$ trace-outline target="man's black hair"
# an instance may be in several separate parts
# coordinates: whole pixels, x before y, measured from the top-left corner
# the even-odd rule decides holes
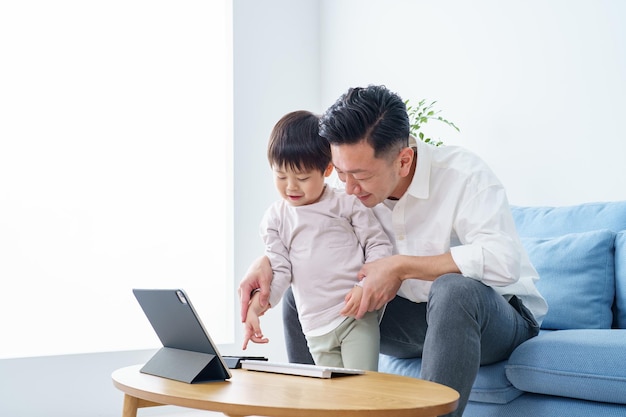
[[[359,87],[350,89],[335,102],[324,114],[320,120],[320,135],[328,140],[332,145],[353,144],[365,140],[373,147],[376,157],[384,156],[392,150],[408,146],[409,130],[409,120],[405,104],[399,95],[390,91],[384,86],[371,85],[365,88]]]

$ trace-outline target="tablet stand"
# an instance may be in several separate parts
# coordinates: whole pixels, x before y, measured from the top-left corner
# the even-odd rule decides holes
[[[166,378],[188,383],[204,382],[209,381],[222,381],[229,378],[222,366],[219,359],[216,355],[205,353],[171,348],[163,347],[141,368],[141,372],[144,373]]]

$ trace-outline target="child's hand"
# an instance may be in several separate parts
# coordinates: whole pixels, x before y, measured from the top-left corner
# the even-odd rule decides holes
[[[269,339],[265,338],[260,327],[260,323],[258,317],[250,312],[248,312],[247,318],[244,324],[244,329],[243,350],[246,350],[249,341],[256,343],[268,343]]]
[[[344,316],[351,317],[355,317],[359,309],[360,304],[363,291],[362,287],[355,285],[351,290],[345,297],[345,305],[340,314]]]
[[[264,337],[260,326],[260,322],[259,318],[264,314],[268,307],[262,307],[260,304],[260,297],[258,293],[255,293],[251,299],[246,319],[244,323],[244,327],[243,350],[246,350],[249,341],[256,343],[269,343],[268,339]]]

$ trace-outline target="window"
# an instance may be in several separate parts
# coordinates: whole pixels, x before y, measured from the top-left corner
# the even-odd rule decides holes
[[[232,0],[158,1],[151,0],[61,1],[21,1],[0,4],[0,145],[0,272],[3,300],[0,304],[0,358],[150,348],[161,346],[132,293],[132,288],[185,288],[216,343],[232,342],[234,338],[232,259]]]

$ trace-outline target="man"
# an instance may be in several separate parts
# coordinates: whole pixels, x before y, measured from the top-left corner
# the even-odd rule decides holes
[[[459,407],[452,416],[462,415],[480,365],[493,363],[506,359],[517,346],[537,334],[548,307],[533,283],[538,277],[518,237],[504,188],[486,164],[472,153],[457,147],[435,147],[409,138],[409,123],[405,103],[382,85],[351,89],[329,108],[320,121],[320,135],[331,143],[333,165],[348,194],[353,194],[367,207],[372,208],[394,244],[394,255],[363,265],[358,278],[366,277],[361,302],[356,318],[387,305],[381,324],[381,353],[403,358],[422,357],[421,378],[456,388],[460,395]],[[271,271],[266,259],[260,258],[251,268],[239,287],[244,317],[251,291],[259,287],[263,297],[268,293]],[[304,347],[300,344],[293,304],[285,298],[285,327],[290,359],[301,358]]]

